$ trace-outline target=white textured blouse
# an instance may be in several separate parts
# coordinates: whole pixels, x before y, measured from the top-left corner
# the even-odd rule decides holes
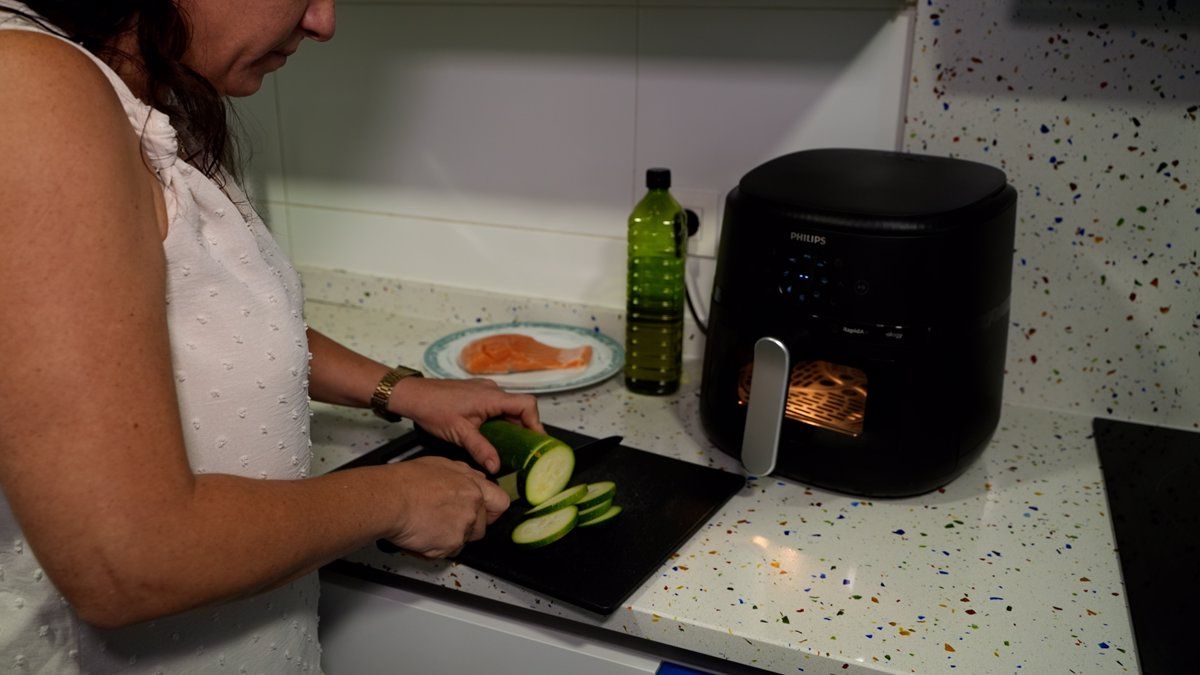
[[[111,68],[88,54],[110,81],[164,190],[169,230],[164,242],[167,274],[166,302],[173,367],[188,460],[195,473],[219,473],[274,480],[306,478],[310,467],[308,355],[300,280],[245,196],[229,182],[224,190],[178,156],[176,133],[167,116],[139,101]],[[5,500],[0,498],[0,672],[89,673],[241,673],[319,671],[317,616],[318,585],[315,573],[263,595],[115,630],[99,630],[81,621],[45,575]],[[48,31],[25,19],[0,11],[0,29]],[[4,6],[29,11],[17,2],[0,2]]]

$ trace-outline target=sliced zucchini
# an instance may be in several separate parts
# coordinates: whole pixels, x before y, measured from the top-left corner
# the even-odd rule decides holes
[[[525,499],[533,506],[538,506],[561,492],[570,480],[575,464],[574,451],[568,446],[562,444],[548,448],[537,457],[524,473],[523,491]]]
[[[606,501],[611,502],[615,494],[616,486],[614,482],[610,481],[603,481],[587,485],[587,494],[576,503],[577,508],[582,512]]]
[[[534,516],[543,515],[562,508],[576,504],[587,492],[587,485],[581,484],[566,489],[562,491],[533,508],[525,512],[525,516]]]
[[[542,547],[560,539],[577,526],[578,510],[572,505],[544,515],[527,520],[518,525],[512,532],[512,541],[519,546],[530,549]]]
[[[610,498],[602,502],[594,505],[584,510],[580,510],[579,515],[582,520],[593,518],[601,514],[609,508],[614,501]]]
[[[585,521],[581,515],[577,520],[577,527],[587,527],[599,525],[607,522],[611,520],[621,513],[622,507],[618,505],[610,505],[607,509]]]

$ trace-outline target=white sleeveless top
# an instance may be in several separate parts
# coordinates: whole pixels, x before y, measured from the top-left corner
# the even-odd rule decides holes
[[[229,474],[266,479],[298,479],[308,476],[310,457],[307,347],[300,280],[245,197],[229,180],[225,191],[178,156],[176,134],[166,115],[137,99],[112,68],[91,57],[112,84],[164,190],[170,226],[164,244],[167,269],[166,297],[171,351],[186,450],[193,472]],[[0,671],[60,673],[202,673],[319,672],[320,651],[317,640],[318,581],[314,573],[283,587],[252,598],[114,630],[99,630],[81,621],[45,575],[5,500],[0,498]],[[0,28],[49,32],[18,16],[0,10]],[[0,5],[30,11],[21,4],[4,0]]]

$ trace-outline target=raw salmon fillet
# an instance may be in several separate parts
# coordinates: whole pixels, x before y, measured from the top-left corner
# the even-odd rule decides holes
[[[469,374],[498,374],[578,367],[589,363],[592,355],[592,348],[588,346],[573,348],[557,348],[543,343],[529,336],[518,334],[497,334],[472,341],[463,348],[459,357],[460,364]]]

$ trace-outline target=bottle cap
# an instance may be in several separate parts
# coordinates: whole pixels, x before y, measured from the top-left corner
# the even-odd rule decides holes
[[[646,187],[650,189],[668,189],[671,185],[671,174],[670,169],[664,168],[649,168],[646,173]]]

